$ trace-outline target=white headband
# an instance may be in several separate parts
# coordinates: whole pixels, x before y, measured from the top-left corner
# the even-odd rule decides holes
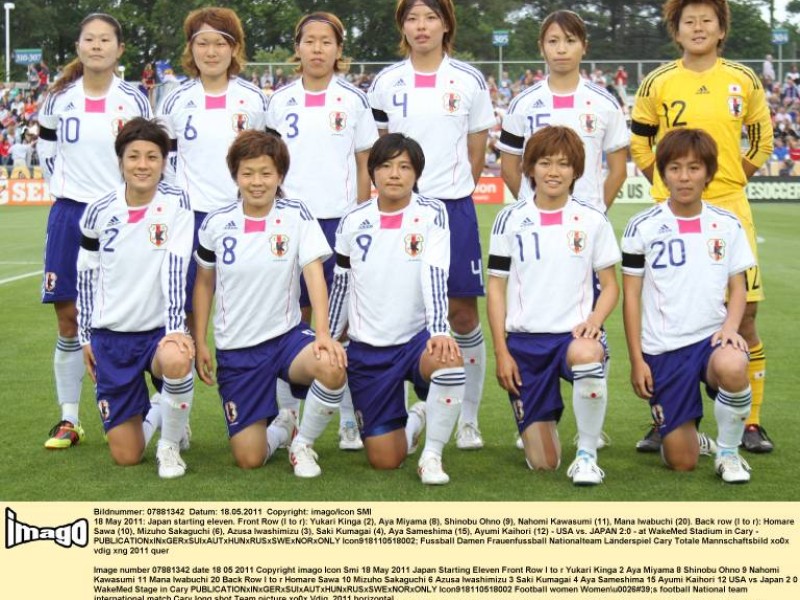
[[[220,35],[230,40],[235,43],[234,37],[230,34],[226,32],[215,29],[202,29],[193,34],[190,40],[190,42],[194,40],[197,36],[203,33],[215,33]]]

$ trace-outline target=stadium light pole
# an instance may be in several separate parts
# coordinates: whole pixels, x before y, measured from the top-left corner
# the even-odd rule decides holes
[[[11,2],[4,3],[5,17],[5,54],[6,62],[5,66],[6,68],[5,79],[6,83],[10,83],[10,11],[15,8],[15,4]]]

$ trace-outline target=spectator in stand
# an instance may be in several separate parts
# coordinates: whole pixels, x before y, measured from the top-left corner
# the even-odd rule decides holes
[[[788,74],[789,75],[791,76],[796,85],[800,85],[800,71],[798,71],[798,69],[797,65],[793,64],[791,67],[791,69]]]
[[[10,165],[10,151],[11,145],[8,139],[5,134],[0,134],[0,165],[5,166]]]
[[[788,158],[789,150],[782,138],[776,136],[774,143],[772,158],[775,161],[784,161]]]
[[[788,155],[791,160],[795,162],[800,161],[800,140],[796,137],[790,137],[788,143]]]
[[[38,89],[39,85],[39,74],[35,64],[29,64],[27,70],[27,78],[30,90],[34,91]]]
[[[787,74],[781,93],[781,100],[784,106],[788,106],[796,101],[800,100],[800,92],[796,83],[791,74]]]
[[[152,62],[147,62],[141,74],[141,84],[152,106],[154,103],[154,93],[156,82],[156,76]]]
[[[9,153],[12,166],[16,168],[19,167],[25,167],[29,169],[32,165],[33,147],[29,136],[25,136],[23,140],[14,144],[10,148]]]
[[[614,87],[621,101],[621,105],[625,106],[627,103],[627,89],[628,75],[624,66],[620,64],[614,76]]]
[[[786,159],[783,163],[778,173],[779,177],[789,177],[793,175],[794,163],[791,159]]]
[[[772,62],[772,56],[769,54],[767,54],[763,63],[761,76],[765,87],[769,86],[773,82],[775,81],[776,77],[775,71]]]
[[[38,75],[39,79],[38,92],[39,94],[43,94],[46,90],[50,82],[50,71],[45,61],[43,59],[39,65]]]

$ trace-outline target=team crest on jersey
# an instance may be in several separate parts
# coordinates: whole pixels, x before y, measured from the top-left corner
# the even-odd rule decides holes
[[[741,96],[729,96],[728,101],[729,113],[734,117],[738,118],[742,116],[743,112],[743,100]]]
[[[55,291],[57,282],[57,274],[53,272],[46,272],[44,280],[44,287],[46,292],[51,293]]]
[[[454,113],[460,109],[461,103],[461,97],[457,93],[453,92],[449,92],[443,95],[443,105],[445,110],[450,113]]]
[[[232,122],[232,128],[234,132],[239,133],[248,129],[249,129],[249,116],[245,113],[236,113],[231,116]]]
[[[716,238],[712,238],[707,241],[708,252],[711,259],[717,262],[723,260],[725,256],[726,242],[722,239]]]
[[[150,241],[153,245],[159,248],[166,244],[167,240],[167,232],[168,228],[166,224],[155,223],[149,226]]]
[[[524,407],[522,399],[517,399],[512,402],[513,409],[517,422],[523,422],[524,418]]]
[[[116,118],[111,121],[112,133],[116,137],[125,124],[126,120],[122,118]]]
[[[277,257],[283,257],[288,251],[288,246],[289,240],[288,236],[281,234],[275,234],[270,237],[270,248],[272,253]]]
[[[340,111],[332,111],[329,116],[329,124],[332,130],[338,133],[342,131],[346,128],[347,122],[347,113]]]
[[[597,116],[592,113],[584,113],[579,116],[579,123],[581,128],[584,133],[589,134],[594,134],[597,129]]]
[[[238,410],[235,402],[229,401],[224,403],[224,410],[226,418],[230,424],[235,423],[238,419]]]
[[[585,250],[586,246],[587,237],[585,232],[578,230],[570,230],[567,235],[568,244],[570,251],[577,255],[582,253]]]
[[[424,237],[420,234],[411,233],[405,236],[405,250],[412,258],[416,258],[422,253],[424,245]]]
[[[100,414],[103,421],[106,422],[110,419],[110,408],[109,404],[107,400],[100,400],[96,403]]]

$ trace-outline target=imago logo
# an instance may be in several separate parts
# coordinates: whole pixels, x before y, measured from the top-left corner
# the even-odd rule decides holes
[[[69,524],[53,527],[40,527],[24,523],[18,520],[15,512],[7,507],[6,512],[6,528],[5,545],[6,549],[30,542],[42,540],[49,540],[65,548],[69,548],[74,545],[81,547],[86,547],[88,543],[88,519],[79,519]]]

